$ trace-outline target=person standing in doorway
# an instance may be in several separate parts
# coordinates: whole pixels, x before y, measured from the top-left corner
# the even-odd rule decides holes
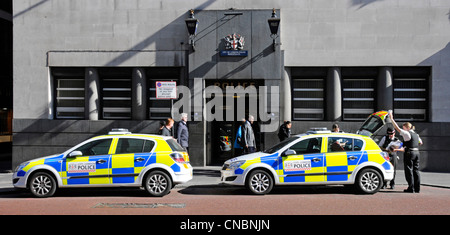
[[[188,151],[189,145],[189,133],[187,125],[187,113],[182,113],[181,116],[181,120],[178,124],[177,133],[177,140],[180,145],[187,151]]]
[[[280,126],[279,130],[278,135],[280,142],[290,137],[291,133],[291,129],[292,123],[290,121],[286,121]]]
[[[244,149],[245,153],[252,153],[256,152],[256,142],[253,129],[251,125],[254,121],[254,117],[251,115],[250,114],[248,119],[243,126],[243,131],[242,136],[243,140],[243,144],[245,144]]]
[[[388,113],[394,127],[400,134],[403,138],[405,147],[406,147],[404,157],[404,169],[406,181],[408,182],[408,188],[404,190],[404,192],[415,193],[420,193],[420,184],[419,161],[420,156],[419,149],[419,145],[424,144],[418,134],[414,130],[414,128],[411,123],[407,122],[403,123],[401,130],[394,120],[392,111],[391,109]]]

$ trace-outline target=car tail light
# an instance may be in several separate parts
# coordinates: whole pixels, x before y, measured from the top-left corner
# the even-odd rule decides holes
[[[390,159],[388,153],[384,152],[379,153],[381,154],[381,155],[386,161],[390,161]]]
[[[171,153],[170,156],[175,162],[180,163],[186,163],[186,160],[184,156],[184,153],[174,152],[176,153]],[[187,156],[187,153],[186,154]]]
[[[190,162],[189,156],[187,152],[183,152],[182,155],[183,153],[183,159],[184,157],[185,162]]]

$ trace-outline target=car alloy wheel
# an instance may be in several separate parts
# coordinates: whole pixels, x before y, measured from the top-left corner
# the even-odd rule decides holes
[[[262,170],[257,170],[252,172],[251,172],[249,177],[246,183],[247,183],[247,187],[251,193],[252,192],[254,194],[261,195],[269,193],[272,190],[273,186],[273,181],[270,175],[266,172]]]
[[[365,169],[359,174],[358,175],[358,180],[357,184],[360,191],[367,194],[372,194],[378,192],[382,185],[382,179],[380,174],[376,171],[372,169]]]
[[[42,198],[51,196],[55,193],[56,189],[56,182],[52,176],[44,172],[41,172],[34,174],[31,179],[29,184],[29,188],[31,192],[34,196]]]
[[[169,192],[172,187],[172,182],[170,178],[166,173],[159,171],[153,171],[148,175],[146,180],[145,187],[149,194],[153,196],[160,197],[161,197],[169,193]]]

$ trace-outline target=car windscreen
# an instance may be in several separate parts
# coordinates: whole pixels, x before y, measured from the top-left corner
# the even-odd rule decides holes
[[[177,151],[184,152],[185,150],[182,146],[178,144],[176,140],[172,139],[167,139],[166,141],[172,150],[173,151]]]
[[[264,150],[264,154],[265,153],[271,154],[276,152],[281,149],[285,146],[298,139],[300,137],[290,137],[268,149]]]

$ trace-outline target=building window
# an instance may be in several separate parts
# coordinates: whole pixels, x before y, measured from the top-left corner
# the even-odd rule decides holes
[[[375,67],[371,68],[356,67],[358,68],[341,68],[342,84],[342,98],[343,116],[343,120],[356,121],[360,120],[363,121],[371,114],[375,112],[375,94],[376,80],[378,76],[378,68]]]
[[[177,82],[177,86],[180,85],[181,68],[175,67],[168,67],[164,68],[158,67],[148,68],[146,72],[147,80],[148,78],[147,85],[149,89],[148,95],[149,99],[148,105],[149,107],[149,119],[161,119],[159,120],[166,119],[172,117],[172,111],[171,113],[172,106],[178,99],[156,99],[156,81],[173,81]]]
[[[102,92],[101,96],[102,102],[102,111],[103,119],[131,119],[131,86],[132,68],[99,68],[98,71],[102,86]]]
[[[56,108],[55,117],[58,119],[84,119],[85,115],[84,111],[85,103],[85,72],[84,68],[52,68],[51,72],[53,77],[55,90],[55,110]]]
[[[327,68],[292,68],[291,71],[292,82],[291,80],[293,103],[292,102],[293,114],[293,120],[324,120],[324,105],[325,91],[324,93],[325,82],[327,75]]]
[[[427,121],[428,105],[428,88],[430,73],[430,67],[398,67],[393,69],[394,101],[394,112],[396,120],[403,121]]]

